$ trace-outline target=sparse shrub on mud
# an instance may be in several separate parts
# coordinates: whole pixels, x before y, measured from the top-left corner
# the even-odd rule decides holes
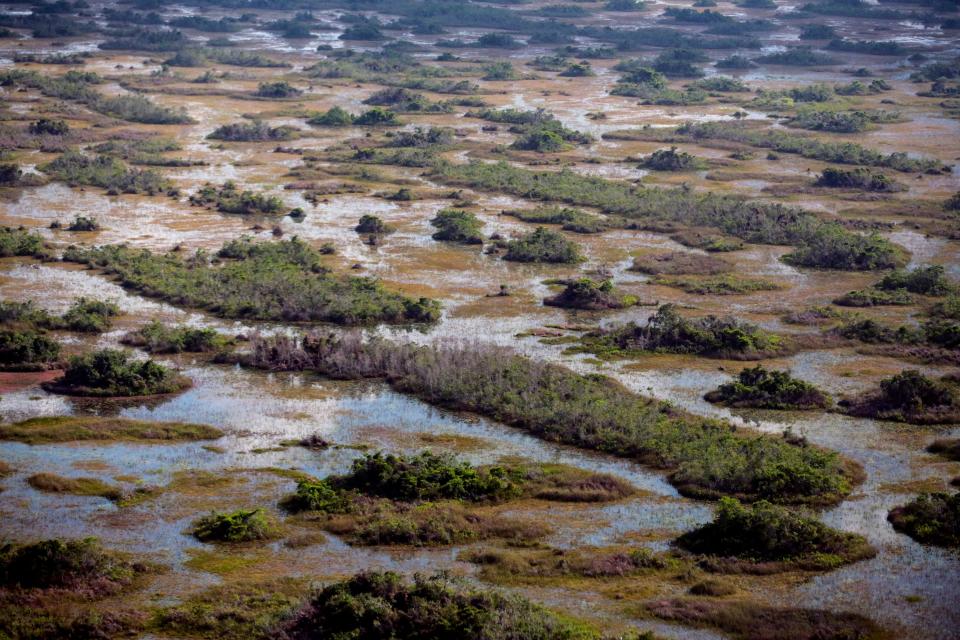
[[[129,333],[121,339],[122,344],[142,348],[149,353],[175,353],[188,352],[199,353],[217,351],[227,346],[230,340],[212,328],[197,328],[186,326],[167,326],[156,320],[136,331]]]

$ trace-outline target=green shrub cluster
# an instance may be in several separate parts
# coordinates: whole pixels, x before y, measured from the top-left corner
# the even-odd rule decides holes
[[[956,286],[950,282],[946,276],[944,267],[940,265],[927,265],[908,270],[896,270],[886,275],[874,285],[877,289],[888,291],[906,290],[913,293],[931,296],[945,296],[956,291]]]
[[[345,581],[327,586],[309,600],[285,625],[285,637],[295,640],[306,640],[319,637],[377,640],[384,637],[385,624],[389,624],[389,637],[395,640],[445,640],[454,635],[479,640],[505,640],[521,637],[525,640],[598,640],[599,634],[591,628],[552,613],[520,596],[477,590],[454,590],[446,577],[415,577],[413,583],[406,583],[397,573],[361,573]]]
[[[102,155],[91,157],[77,151],[70,151],[37,168],[54,178],[72,185],[97,186],[115,194],[121,193],[154,195],[168,191],[172,186],[171,182],[155,171],[130,169],[120,159]]]
[[[255,95],[259,97],[284,99],[287,98],[297,97],[303,94],[302,90],[295,87],[286,81],[278,81],[274,82],[265,82],[259,84]]]
[[[515,217],[525,222],[541,224],[559,224],[563,230],[578,233],[598,233],[610,229],[612,224],[600,217],[574,208],[550,205],[545,205],[529,210],[512,210],[502,212],[508,215]]]
[[[750,506],[745,506],[735,499],[722,497],[713,522],[682,535],[674,541],[676,545],[693,553],[722,558],[736,558],[753,562],[783,562],[799,564],[802,568],[830,568],[875,555],[874,551],[862,536],[837,531],[812,518],[801,515],[789,509],[762,501]]]
[[[759,365],[755,367],[742,369],[735,381],[722,384],[715,390],[708,393],[705,397],[708,401],[721,403],[729,406],[781,410],[814,409],[826,409],[832,404],[828,395],[811,384],[792,377],[788,371],[768,370]]]
[[[52,255],[40,235],[23,227],[14,227],[2,226],[0,230],[0,257],[33,257],[41,259],[48,259]]]
[[[903,191],[907,188],[883,174],[874,172],[866,168],[846,169],[827,167],[815,182],[816,186],[832,188],[855,189],[873,192],[892,192]]]
[[[708,140],[720,140],[745,144],[751,146],[770,149],[776,152],[797,154],[808,158],[841,164],[885,167],[905,172],[930,171],[941,171],[941,162],[932,159],[914,158],[903,152],[896,152],[886,155],[851,142],[840,143],[821,141],[816,138],[776,129],[759,129],[747,123],[709,122],[705,123],[687,123],[674,129],[648,129],[634,134],[637,138],[668,142],[696,142]]]
[[[279,197],[274,195],[267,195],[249,190],[240,190],[234,181],[227,181],[218,190],[214,185],[206,184],[189,197],[190,204],[201,206],[207,206],[214,205],[217,210],[225,213],[246,215],[251,214],[280,214],[284,208],[283,200]]]
[[[691,225],[713,227],[747,241],[772,244],[792,244],[800,248],[792,255],[796,265],[844,269],[875,269],[896,266],[903,261],[902,250],[878,235],[864,236],[848,231],[836,224],[824,223],[809,212],[773,204],[746,201],[736,197],[678,189],[645,188],[596,177],[584,176],[569,170],[537,172],[514,167],[504,162],[496,163],[471,162],[463,165],[437,163],[433,176],[443,182],[500,192],[527,198],[596,207],[629,220],[663,220]]]
[[[111,553],[104,551],[96,538],[78,539],[49,539],[30,544],[19,545],[8,543],[0,546],[0,586],[42,589],[73,589],[86,588],[102,591],[110,591],[130,582],[136,573],[146,570],[143,566],[130,563]]]
[[[334,276],[321,266],[321,253],[297,238],[288,241],[255,243],[249,237],[224,244],[219,253],[222,263],[213,265],[203,253],[185,261],[175,254],[162,255],[122,246],[107,246],[90,249],[76,248],[65,253],[64,260],[86,263],[118,277],[122,285],[148,296],[160,298],[187,307],[205,309],[221,317],[314,322],[324,321],[346,324],[433,322],[439,318],[440,311],[438,302],[424,298],[417,300],[388,291],[377,281],[371,278]]]
[[[464,244],[483,244],[482,223],[473,213],[457,209],[442,209],[429,223],[438,230],[432,236],[433,240],[453,242]]]
[[[357,233],[364,234],[382,235],[394,232],[395,230],[392,226],[383,221],[380,217],[370,214],[363,214],[354,229]]]
[[[269,539],[275,535],[274,529],[261,509],[241,509],[227,513],[212,513],[196,520],[192,525],[191,534],[202,542],[237,543]]]
[[[0,334],[0,368],[15,369],[27,369],[35,367],[42,367],[58,362],[61,351],[61,345],[55,340],[47,336],[32,330],[11,330],[1,329]]]
[[[222,125],[209,134],[206,138],[215,140],[247,142],[251,141],[279,141],[290,140],[296,136],[297,128],[290,126],[271,127],[266,123],[259,121],[249,123],[237,123]]]
[[[672,304],[664,304],[642,325],[631,322],[622,325],[609,327],[586,335],[583,340],[584,347],[592,352],[612,355],[634,352],[649,352],[695,354],[716,357],[743,357],[772,356],[782,352],[787,346],[783,338],[766,332],[757,327],[728,317],[724,318],[713,316],[692,319],[681,316]]]
[[[535,230],[519,238],[507,242],[503,260],[522,262],[561,263],[571,264],[579,262],[584,259],[577,245],[558,232],[542,227],[537,227]]]
[[[308,124],[316,126],[334,126],[334,127],[355,125],[362,126],[395,126],[401,124],[395,113],[380,107],[375,107],[359,115],[353,115],[338,107],[334,107],[327,111],[315,115],[307,120]]]
[[[143,361],[131,360],[127,352],[110,349],[103,349],[88,354],[71,357],[63,377],[44,385],[49,391],[71,395],[110,397],[108,396],[138,396],[164,394],[180,391],[190,385],[189,381],[171,370],[151,360]]]
[[[920,424],[952,423],[960,419],[960,398],[955,381],[932,379],[915,370],[906,370],[891,377],[881,380],[878,389],[856,398],[843,400],[840,404],[845,412],[857,416]]]
[[[947,547],[960,548],[960,493],[950,494],[940,492],[922,494],[906,505],[895,508],[889,512],[888,519],[896,530],[909,536],[921,543]]]
[[[557,295],[544,298],[544,305],[566,308],[589,310],[619,309],[636,304],[635,296],[623,295],[616,290],[611,280],[608,280],[598,283],[588,278],[581,278],[567,282],[563,291]]]
[[[312,335],[301,341],[282,336],[255,339],[247,364],[274,370],[288,368],[307,369],[341,379],[386,378],[394,388],[443,408],[472,411],[526,431],[539,438],[609,453],[672,471],[670,480],[686,495],[708,498],[731,495],[782,502],[832,503],[850,492],[852,480],[848,466],[836,453],[809,446],[792,445],[780,438],[737,433],[730,425],[699,419],[631,392],[604,377],[579,375],[565,368],[516,355],[504,349],[445,345],[424,347],[377,340],[364,342],[359,335],[335,336]]]
[[[228,344],[229,340],[212,328],[197,328],[186,326],[168,326],[156,321],[152,322],[125,336],[122,340],[123,344],[142,348],[149,353],[156,353],[207,352],[220,350]]]
[[[640,167],[658,171],[683,171],[701,169],[705,167],[705,163],[694,156],[685,152],[678,152],[675,146],[668,149],[659,149],[649,156],[641,160]]]

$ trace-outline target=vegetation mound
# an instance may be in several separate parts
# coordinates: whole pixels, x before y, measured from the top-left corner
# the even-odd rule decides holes
[[[936,424],[960,422],[960,404],[956,382],[950,379],[934,380],[915,370],[906,370],[897,375],[881,380],[879,388],[855,398],[844,399],[839,402],[841,410],[849,415],[917,424]]]
[[[433,240],[454,242],[462,244],[474,245],[483,243],[483,237],[482,233],[483,223],[473,214],[464,210],[454,209],[445,209],[438,212],[434,218],[430,220],[430,224],[439,230],[432,235]]]
[[[133,563],[103,549],[94,537],[75,540],[50,539],[30,544],[6,544],[0,547],[0,586],[6,589],[18,588],[29,589],[65,589],[99,595],[118,591],[132,582],[137,575],[149,571],[145,565]]]
[[[55,416],[34,418],[11,424],[0,425],[0,440],[16,441],[31,444],[41,444],[86,441],[112,441],[167,442],[211,440],[223,436],[222,431],[207,425],[172,422],[155,422],[116,417],[82,416]]]
[[[191,534],[201,542],[236,543],[271,539],[276,536],[276,531],[274,526],[268,519],[261,509],[253,509],[247,510],[241,509],[227,513],[212,513],[196,520],[191,527]]]
[[[246,364],[273,370],[311,370],[340,379],[385,378],[396,389],[445,408],[472,411],[530,432],[537,437],[626,457],[672,471],[671,480],[684,494],[705,498],[733,495],[784,502],[832,503],[848,493],[858,477],[855,468],[835,454],[815,447],[792,444],[783,439],[736,433],[729,425],[695,418],[666,405],[632,393],[604,377],[579,375],[568,369],[519,356],[505,349],[444,345],[427,347],[376,340],[365,342],[357,335],[337,336],[310,335],[301,340],[279,336],[255,339]]]
[[[62,377],[43,385],[50,392],[69,395],[107,397],[123,397],[167,394],[183,391],[191,385],[190,380],[151,360],[134,362],[125,351],[104,349],[85,355],[72,357]]]
[[[566,238],[561,233],[540,226],[536,230],[519,238],[507,242],[506,249],[503,259],[508,261],[542,263],[561,263],[572,264],[584,260],[576,244]]]
[[[733,498],[722,498],[712,522],[682,535],[675,540],[675,544],[682,549],[703,556],[702,565],[711,570],[720,572],[769,573],[794,569],[819,571],[832,569],[876,555],[875,549],[861,536],[834,530],[815,519],[800,515],[789,509],[761,501],[746,507]]]
[[[631,306],[637,302],[636,297],[618,293],[610,279],[599,283],[587,278],[582,278],[567,282],[563,291],[556,295],[545,298],[543,303],[548,306],[596,311],[610,309],[619,309]]]
[[[960,493],[949,494],[943,493],[928,493],[921,495],[906,505],[895,508],[889,512],[888,519],[896,530],[907,535],[921,543],[949,547],[960,548]]]
[[[85,263],[118,277],[124,287],[186,307],[205,309],[221,317],[314,322],[324,321],[345,324],[432,322],[438,319],[440,311],[438,302],[426,298],[414,299],[388,291],[377,281],[371,278],[335,276],[321,265],[321,253],[297,238],[288,241],[255,243],[249,237],[225,243],[218,253],[219,261],[214,262],[202,252],[185,261],[173,253],[161,255],[124,246],[106,246],[89,249],[75,248],[64,255],[65,260]]]
[[[449,637],[452,629],[459,636],[483,640],[502,640],[519,637],[529,640],[585,640],[597,638],[599,634],[590,628],[553,613],[516,595],[509,596],[490,591],[455,590],[445,577],[415,577],[412,585],[393,573],[364,573],[326,587],[313,597],[285,626],[285,636],[291,640],[307,640],[320,637],[349,637],[358,640],[373,640],[384,637],[384,624],[389,624],[389,636],[397,640],[441,640]]]
[[[704,398],[709,401],[735,407],[788,410],[828,408],[832,403],[828,395],[810,384],[794,378],[786,371],[768,370],[759,365],[755,367],[743,369],[734,382],[722,384],[717,389],[706,394]]]

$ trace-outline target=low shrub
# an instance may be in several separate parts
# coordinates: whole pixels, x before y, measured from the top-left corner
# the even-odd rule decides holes
[[[269,82],[260,83],[255,95],[259,97],[274,98],[287,98],[296,97],[302,95],[303,91],[293,86],[289,82],[283,81]]]
[[[221,317],[313,322],[324,321],[346,324],[433,322],[439,317],[439,303],[426,298],[414,299],[386,290],[381,283],[371,278],[338,276],[329,273],[321,264],[321,253],[299,239],[275,242],[254,243],[249,237],[225,243],[218,253],[220,264],[214,264],[202,253],[186,260],[175,254],[157,255],[148,251],[119,246],[106,246],[93,249],[75,249],[64,254],[66,260],[85,263],[118,277],[122,285],[148,296],[160,298],[185,307],[205,309]]]
[[[395,231],[393,227],[384,222],[380,217],[369,214],[364,214],[360,219],[355,229],[356,232],[362,234],[372,234],[379,235],[391,233]]]
[[[214,206],[219,212],[243,215],[257,214],[274,215],[284,211],[285,205],[280,197],[273,195],[267,195],[249,190],[240,190],[234,181],[227,181],[219,189],[208,183],[197,190],[189,199],[190,203],[197,206]]]
[[[954,423],[960,421],[960,404],[956,384],[947,380],[934,380],[915,370],[907,370],[881,381],[877,389],[856,398],[841,400],[840,405],[843,412],[856,416],[918,424]]]
[[[129,333],[122,338],[121,342],[126,345],[142,348],[149,353],[179,353],[184,352],[201,353],[221,350],[229,344],[229,340],[212,328],[197,328],[186,326],[167,326],[155,320],[133,332]]]
[[[613,285],[612,281],[608,280],[598,283],[588,278],[581,278],[567,282],[563,291],[557,295],[548,297],[543,300],[544,305],[573,309],[592,310],[620,309],[635,304],[637,299],[633,296],[625,295],[618,292]]]
[[[474,245],[483,243],[483,223],[472,213],[457,209],[442,209],[429,223],[438,230],[431,237],[435,240],[453,242],[463,244]]]
[[[44,369],[57,365],[59,361],[61,352],[61,345],[54,339],[32,330],[20,331],[0,330],[0,369],[13,370],[21,370]]]
[[[778,284],[765,279],[747,278],[739,277],[729,273],[713,276],[656,276],[649,282],[656,285],[678,288],[687,293],[699,295],[733,295],[750,293],[760,291],[773,291],[783,288]]]
[[[327,586],[314,596],[285,624],[284,635],[292,640],[305,640],[318,637],[349,637],[358,640],[373,640],[383,637],[383,620],[390,620],[390,636],[396,640],[440,640],[449,637],[452,628],[459,635],[479,640],[494,640],[511,637],[522,637],[526,640],[596,640],[600,635],[590,628],[553,613],[517,595],[502,595],[496,592],[475,590],[454,590],[447,578],[440,576],[429,578],[417,575],[412,584],[405,582],[398,574],[370,572],[357,575],[345,581]]]
[[[196,520],[191,527],[191,534],[201,542],[236,543],[271,539],[276,535],[275,529],[261,509],[253,509],[247,510],[241,509],[230,513],[212,513]]]
[[[658,171],[683,171],[701,169],[705,168],[705,163],[694,156],[685,152],[678,152],[676,146],[669,149],[661,149],[656,151],[651,155],[641,160],[640,167]]]
[[[849,170],[827,167],[815,182],[816,186],[832,188],[855,189],[873,192],[895,192],[907,190],[903,185],[882,174],[873,172],[865,168]]]
[[[543,227],[538,227],[534,231],[519,238],[507,242],[504,260],[521,262],[556,263],[574,264],[584,259],[575,243],[567,239],[561,234]]]
[[[126,352],[109,349],[104,349],[85,355],[72,357],[62,377],[49,383],[44,383],[44,388],[51,392],[71,395],[108,397],[113,396],[138,396],[175,393],[189,387],[190,381],[167,368],[150,360],[146,361],[132,361]]]
[[[907,535],[921,543],[947,547],[960,548],[960,492],[949,495],[948,493],[923,493],[906,505],[892,509],[888,515],[888,519],[896,530]]]
[[[826,409],[832,404],[829,396],[809,383],[793,378],[788,371],[768,370],[759,365],[755,367],[743,369],[734,382],[721,384],[717,389],[706,394],[705,398],[709,401],[735,407],[787,410],[810,409]]]
[[[138,574],[149,570],[145,565],[131,563],[117,555],[104,550],[95,538],[78,539],[49,539],[30,544],[17,545],[8,543],[0,546],[0,585],[6,588],[45,589],[88,589],[96,593],[114,592],[129,584]]]
[[[927,451],[941,456],[950,460],[960,461],[960,438],[953,438],[951,439],[940,439],[936,440],[927,447]]]
[[[82,297],[77,299],[57,323],[57,328],[62,328],[72,331],[92,333],[104,333],[112,327],[112,318],[120,314],[120,309],[115,303],[102,301]]]
[[[771,357],[784,352],[789,346],[783,338],[766,332],[755,326],[740,322],[732,318],[719,318],[715,316],[693,319],[682,317],[673,305],[668,304],[660,306],[656,313],[650,317],[644,326],[631,322],[622,325],[609,327],[586,334],[582,340],[583,348],[594,353],[610,355],[649,352],[697,354],[710,357]]]
[[[904,289],[897,289],[889,291],[874,289],[863,289],[849,292],[832,301],[834,305],[850,307],[867,307],[891,305],[897,305],[901,306],[914,304],[916,300]]]
[[[248,123],[237,123],[222,125],[206,136],[208,139],[235,142],[280,141],[290,140],[296,136],[297,128],[290,126],[271,127],[266,123],[259,121]]]
[[[945,296],[955,291],[956,287],[947,279],[944,267],[940,265],[920,266],[910,270],[896,270],[886,275],[874,286],[878,289],[885,291],[892,291],[905,290],[913,293],[930,296]]]
[[[38,169],[58,180],[74,185],[96,186],[106,189],[112,193],[121,193],[154,195],[165,192],[172,187],[172,183],[155,171],[130,169],[118,158],[100,155],[92,158],[79,152],[69,151],[52,161],[39,166]]]
[[[751,506],[745,506],[733,498],[721,498],[713,522],[682,535],[675,540],[676,546],[695,554],[707,556],[706,566],[717,571],[769,572],[775,568],[815,570],[831,569],[876,555],[876,552],[862,536],[834,530],[815,519],[803,516],[789,509],[761,501]]]

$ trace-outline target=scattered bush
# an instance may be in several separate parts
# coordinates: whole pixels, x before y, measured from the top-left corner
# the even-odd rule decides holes
[[[299,96],[303,94],[303,91],[293,86],[289,82],[283,81],[271,82],[260,83],[255,95],[259,97],[285,99]]]
[[[865,168],[859,168],[850,170],[827,167],[815,182],[816,186],[832,188],[855,189],[874,192],[894,192],[907,190],[904,186],[882,174],[873,172]]]
[[[417,576],[412,584],[406,583],[395,573],[364,573],[324,588],[307,603],[285,626],[284,635],[292,640],[305,640],[318,637],[349,637],[358,640],[373,640],[383,637],[383,620],[390,620],[390,636],[396,640],[440,640],[448,637],[452,628],[459,635],[480,640],[494,640],[511,637],[522,637],[526,640],[595,640],[599,635],[589,628],[556,615],[518,596],[507,596],[488,591],[454,591],[446,578],[439,576],[428,578]]]
[[[944,296],[955,291],[956,287],[946,278],[944,266],[938,265],[930,265],[915,268],[911,270],[896,270],[886,275],[874,286],[878,289],[885,291],[892,291],[905,290],[913,293],[931,296]]]
[[[685,152],[678,152],[676,146],[669,149],[659,149],[649,156],[641,160],[640,167],[658,171],[685,171],[705,168],[705,163],[694,156]]]
[[[55,340],[47,336],[32,330],[14,331],[2,329],[0,333],[0,369],[13,370],[20,370],[43,369],[56,365],[59,361],[62,346]]]
[[[28,129],[31,134],[36,135],[47,135],[62,136],[67,135],[70,131],[68,124],[63,120],[54,120],[43,118],[30,124]]]
[[[95,219],[84,216],[78,216],[67,226],[67,231],[78,232],[88,232],[100,230],[100,225]]]
[[[391,233],[395,231],[393,227],[389,225],[376,215],[364,214],[360,219],[355,229],[356,233],[365,234],[381,235]]]
[[[101,594],[117,591],[131,582],[137,574],[147,571],[146,566],[129,562],[112,553],[105,551],[94,537],[81,539],[50,539],[30,544],[20,545],[7,543],[0,547],[0,585],[6,588],[45,589],[88,589]]]
[[[121,193],[154,195],[167,191],[173,185],[168,180],[153,170],[139,170],[129,169],[123,162],[116,158],[100,155],[92,158],[76,151],[68,151],[51,162],[38,166],[40,170],[56,179],[72,185],[84,185],[101,187],[114,194]]]
[[[826,409],[832,404],[829,396],[809,383],[793,378],[788,371],[767,370],[759,366],[744,369],[739,373],[736,381],[720,385],[717,389],[706,394],[705,398],[709,401],[735,407],[787,410],[810,409]]]
[[[890,305],[909,305],[914,304],[915,300],[906,290],[900,289],[889,291],[885,291],[874,289],[864,289],[849,292],[834,300],[833,303],[839,306],[854,307],[866,307]]]
[[[108,330],[112,324],[111,318],[120,314],[120,309],[115,303],[102,301],[81,297],[70,307],[57,324],[57,328],[64,328],[72,331],[94,333],[102,333]]]
[[[257,214],[271,215],[280,214],[284,209],[284,203],[280,197],[272,195],[266,195],[249,190],[241,191],[233,181],[227,181],[219,189],[208,183],[188,198],[191,204],[199,206],[214,205],[219,212],[244,215]]]

